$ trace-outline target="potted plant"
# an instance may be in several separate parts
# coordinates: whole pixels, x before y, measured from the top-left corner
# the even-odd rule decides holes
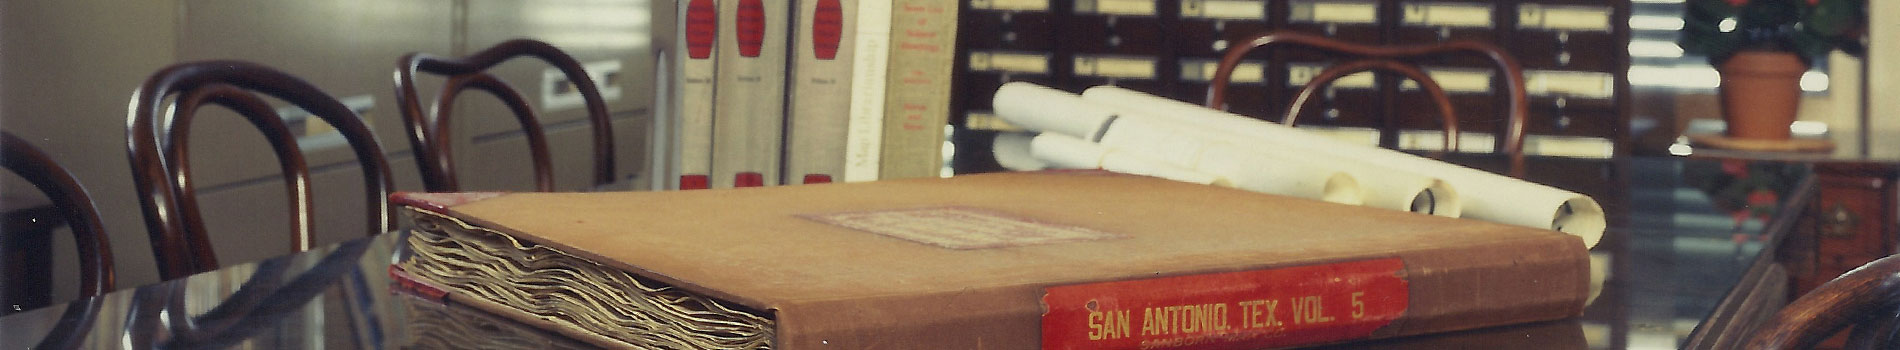
[[[1836,49],[1858,56],[1864,54],[1865,12],[1866,0],[1688,0],[1685,5],[1684,23],[1679,42],[1686,53],[1706,56],[1721,73],[1721,97],[1729,138],[1744,140],[1784,141],[1790,138],[1789,126],[1793,122],[1800,98],[1799,78],[1814,62]]]

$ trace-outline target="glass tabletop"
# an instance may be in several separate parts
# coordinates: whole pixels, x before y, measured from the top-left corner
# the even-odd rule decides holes
[[[472,308],[415,294],[390,281],[389,265],[402,254],[405,231],[396,231],[296,254],[245,264],[57,306],[25,311],[0,318],[0,348],[153,348],[215,348],[238,347],[294,349],[481,348],[590,348],[594,346]],[[1607,193],[1590,193],[1610,208],[1611,227],[1602,244],[1591,250],[1597,267],[1611,272],[1605,289],[1580,318],[1434,335],[1341,344],[1329,348],[1471,348],[1626,349],[1679,348],[1726,301],[1759,259],[1774,237],[1764,235],[1781,205],[1795,201],[1806,170],[1796,165],[1680,158],[1638,158],[1619,161]]]

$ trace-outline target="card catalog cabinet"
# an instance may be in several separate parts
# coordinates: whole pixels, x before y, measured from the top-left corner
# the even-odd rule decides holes
[[[1528,95],[1527,140],[1537,140],[1543,147],[1526,147],[1529,154],[1602,159],[1627,152],[1629,102],[1628,79],[1629,1],[1559,0],[966,0],[959,33],[960,61],[951,123],[958,127],[959,158],[981,156],[989,145],[965,145],[968,140],[988,140],[993,132],[1011,128],[994,120],[988,103],[996,88],[1007,81],[1032,81],[1075,92],[1097,85],[1112,84],[1194,103],[1204,102],[1209,81],[1225,49],[1271,29],[1316,33],[1356,43],[1396,45],[1468,40],[1493,43],[1510,53],[1523,65]],[[1307,107],[1300,125],[1368,132],[1368,138],[1389,147],[1432,149],[1439,146],[1441,118],[1417,83],[1390,73],[1362,73],[1340,79]],[[1229,111],[1278,122],[1300,87],[1320,70],[1345,58],[1308,48],[1282,47],[1256,51],[1238,68],[1230,85]],[[1411,61],[1435,78],[1452,99],[1468,151],[1490,151],[1508,107],[1502,77],[1485,58],[1473,55],[1451,55]],[[1375,139],[1369,135],[1381,125],[1410,130]],[[995,169],[965,168],[959,160],[959,173]]]

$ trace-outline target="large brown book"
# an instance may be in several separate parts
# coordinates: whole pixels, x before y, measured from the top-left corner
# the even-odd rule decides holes
[[[1581,240],[1558,232],[1313,201],[1127,175],[1087,171],[993,174],[859,183],[679,192],[468,194],[398,194],[417,226],[408,238],[413,252],[391,270],[400,277],[464,303],[605,346],[659,348],[1183,348],[1278,347],[1422,334],[1577,316],[1585,305],[1589,259]]]

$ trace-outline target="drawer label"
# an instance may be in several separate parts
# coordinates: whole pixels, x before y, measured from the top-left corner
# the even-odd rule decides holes
[[[1535,4],[1519,4],[1519,27],[1555,30],[1609,32],[1612,28],[1610,8],[1597,6],[1554,6]]]
[[[1493,9],[1491,5],[1479,3],[1421,3],[1417,4],[1405,4],[1403,14],[1403,24],[1411,26],[1486,28],[1493,27]]]
[[[1267,6],[1264,0],[1182,0],[1181,5],[1181,16],[1185,18],[1194,18],[1265,21],[1267,17]]]

